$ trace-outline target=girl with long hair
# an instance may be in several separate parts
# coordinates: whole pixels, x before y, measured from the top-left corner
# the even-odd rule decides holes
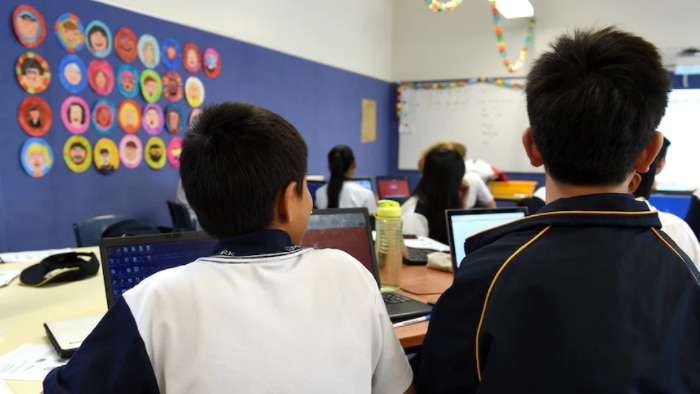
[[[377,210],[376,200],[373,192],[351,181],[356,167],[356,162],[352,149],[345,145],[337,145],[328,152],[328,164],[330,173],[330,178],[327,184],[317,189],[315,203],[317,208],[342,208],[365,207],[372,213]]]

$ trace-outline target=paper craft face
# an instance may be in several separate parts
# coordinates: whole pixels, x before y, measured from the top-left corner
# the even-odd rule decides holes
[[[82,23],[78,17],[71,13],[63,13],[57,20],[55,24],[55,33],[61,46],[62,46],[70,53],[74,53],[82,49],[84,44],[83,27]]]
[[[126,63],[131,63],[136,59],[138,55],[137,42],[135,34],[130,29],[123,27],[116,32],[114,40],[115,52],[120,59]]]
[[[162,83],[159,75],[155,71],[151,70],[146,70],[142,72],[140,77],[141,87],[141,91],[144,98],[147,102],[152,103],[156,102],[160,97],[162,93]]]
[[[144,157],[148,166],[153,169],[157,170],[162,168],[165,164],[166,160],[165,151],[165,145],[162,139],[158,137],[151,137],[147,142],[144,151]]]
[[[182,80],[179,74],[175,71],[167,71],[163,77],[163,93],[168,101],[175,102],[181,100],[183,93]]]
[[[108,95],[113,90],[114,84],[114,74],[110,64],[106,60],[96,59],[91,62],[88,68],[89,79],[89,83],[92,89],[99,95]]]
[[[174,70],[179,66],[180,62],[180,49],[179,45],[175,40],[170,38],[166,38],[161,42],[162,54],[162,62],[165,67],[170,70]]]
[[[16,71],[19,83],[28,93],[34,94],[43,92],[49,85],[51,76],[48,64],[42,57],[35,53],[31,52],[28,52],[20,56],[16,65]]]
[[[101,58],[108,56],[112,48],[112,37],[109,29],[103,22],[95,20],[91,22],[86,29],[86,38],[88,50],[96,57]]]
[[[119,107],[118,114],[119,123],[122,129],[127,133],[133,133],[137,132],[141,125],[141,111],[139,106],[135,101],[130,99],[126,99],[121,103]]]
[[[182,149],[182,139],[179,137],[173,137],[168,144],[168,160],[171,165],[176,168],[180,168],[180,157]]]
[[[201,68],[200,57],[201,53],[198,46],[192,43],[187,43],[183,49],[183,66],[189,73],[194,74],[198,72]]]
[[[160,48],[158,43],[154,36],[147,34],[141,36],[138,42],[138,47],[139,57],[142,63],[148,68],[154,68],[159,64],[160,60]]]
[[[144,110],[142,124],[145,131],[149,134],[154,135],[158,134],[162,131],[164,122],[162,109],[156,104],[152,103],[145,105]]]
[[[64,126],[73,134],[81,134],[85,132],[89,126],[90,118],[87,103],[81,98],[77,96],[71,96],[64,101],[61,108],[62,113],[61,115]]]
[[[67,82],[71,85],[79,85],[83,77],[82,72],[80,68],[77,63],[73,62],[72,63],[68,63],[64,69],[63,74]]]
[[[140,164],[143,155],[141,141],[134,135],[128,135],[123,137],[119,145],[120,147],[120,156],[122,163],[127,168],[131,169],[135,168]]]
[[[186,98],[189,105],[194,108],[201,106],[203,102],[204,98],[204,87],[200,79],[196,77],[188,77],[185,86],[186,94]]]
[[[214,78],[218,76],[220,72],[220,58],[218,52],[211,48],[209,48],[204,51],[204,73],[210,78]]]
[[[167,119],[168,131],[173,134],[178,133],[180,130],[181,116],[180,112],[175,109],[170,109],[167,114]]]
[[[114,105],[109,101],[105,99],[101,99],[93,106],[92,120],[93,126],[97,132],[103,135],[106,135],[112,132],[116,125],[115,116],[116,111]]]
[[[47,142],[39,138],[30,138],[24,143],[21,155],[22,164],[26,173],[35,178],[42,177],[50,170],[53,163],[53,153]]]
[[[29,96],[24,99],[20,105],[18,112],[18,120],[20,125],[25,132],[31,136],[38,137],[45,135],[50,130],[52,123],[52,113],[48,103],[38,96]]]
[[[13,15],[13,22],[15,33],[20,43],[29,48],[33,48],[39,46],[44,40],[46,33],[46,26],[42,15],[37,10],[30,6],[26,5],[21,5],[15,8]]]
[[[133,98],[137,96],[139,92],[138,81],[139,75],[137,70],[132,66],[127,64],[123,64],[119,69],[117,74],[118,76],[118,84],[119,90],[125,97],[129,98]]]
[[[106,138],[102,138],[95,144],[94,153],[95,156],[94,161],[97,169],[101,174],[106,175],[112,174],[119,167],[119,159],[117,147],[113,141]]]

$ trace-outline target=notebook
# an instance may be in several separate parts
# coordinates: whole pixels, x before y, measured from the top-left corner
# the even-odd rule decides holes
[[[403,201],[409,198],[411,194],[408,176],[377,176],[376,181],[378,193],[380,199],[390,199],[392,200]]]
[[[380,287],[379,272],[374,247],[371,236],[370,220],[367,208],[348,208],[344,209],[322,209],[314,210],[311,216],[301,246],[319,248],[333,248],[342,250],[359,260],[374,277]],[[393,293],[383,293],[388,314],[392,321],[398,321],[426,315],[432,310],[431,306],[413,299]]]
[[[353,177],[355,178],[351,178],[351,181],[373,192],[372,179],[373,178],[367,177]]]
[[[467,238],[482,231],[495,227],[500,226],[515,220],[525,217],[527,213],[527,207],[509,207],[507,208],[483,208],[446,210],[448,233],[453,268],[453,272],[456,272],[465,256],[464,243]]]

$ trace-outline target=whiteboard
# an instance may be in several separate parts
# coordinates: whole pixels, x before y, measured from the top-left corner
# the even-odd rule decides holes
[[[398,167],[402,170],[415,170],[422,151],[429,146],[439,141],[456,141],[467,145],[467,158],[484,160],[502,171],[517,172],[544,172],[542,167],[536,168],[531,166],[522,146],[521,139],[522,133],[529,124],[526,111],[525,98],[523,90],[482,83],[447,89],[417,89],[403,86],[401,97],[401,115],[399,125],[399,144]]]

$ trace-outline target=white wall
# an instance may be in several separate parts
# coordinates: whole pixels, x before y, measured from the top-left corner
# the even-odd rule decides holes
[[[310,60],[387,81],[391,80],[391,68],[392,0],[271,0],[265,1],[235,0],[93,0],[218,34],[297,56]]]
[[[537,54],[547,49],[549,43],[559,34],[576,27],[600,27],[613,24],[647,38],[661,48],[670,47],[700,46],[700,1],[694,0],[531,0],[537,17],[533,39],[524,70],[510,74],[502,64],[497,47],[491,14],[490,3],[486,0],[466,0],[454,11],[442,14],[434,13],[427,8],[424,1],[414,0],[394,0],[392,75],[395,80],[416,80],[449,79],[483,76],[495,77],[516,76],[525,76],[531,62]],[[503,20],[505,45],[512,61],[516,59],[522,46],[528,23],[526,19]]]

